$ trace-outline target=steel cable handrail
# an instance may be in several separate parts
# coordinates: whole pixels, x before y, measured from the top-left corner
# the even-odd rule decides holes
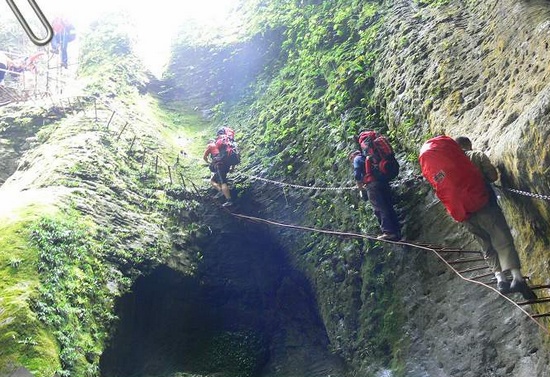
[[[288,224],[232,212],[226,209],[232,216],[254,222],[261,223],[294,229],[339,236],[345,237],[360,238],[372,240],[400,246],[407,246],[431,252],[446,265],[449,269],[463,280],[483,286],[495,292],[513,305],[534,322],[550,337],[550,330],[517,303],[505,295],[500,292],[495,288],[487,284],[464,276],[449,263],[443,256],[438,253],[437,249],[449,249],[443,246],[431,245],[427,246],[410,241],[394,241],[377,239],[376,237],[352,232],[346,232],[322,229],[298,225]]]

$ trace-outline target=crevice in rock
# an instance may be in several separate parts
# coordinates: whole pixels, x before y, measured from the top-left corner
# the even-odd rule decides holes
[[[219,376],[287,376],[306,375],[313,377],[343,370],[339,359],[331,354],[325,328],[319,316],[315,297],[305,276],[291,267],[283,250],[269,237],[264,228],[234,222],[224,228],[212,230],[207,238],[197,240],[201,253],[196,271],[192,277],[161,265],[149,274],[136,280],[131,292],[120,299],[117,306],[118,325],[110,344],[101,358],[101,370],[104,377],[127,376],[172,376],[176,373],[191,373],[204,376],[220,373]]]

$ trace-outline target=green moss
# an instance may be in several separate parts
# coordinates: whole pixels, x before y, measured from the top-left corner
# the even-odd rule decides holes
[[[40,283],[33,298],[32,307],[37,317],[55,337],[59,350],[60,367],[57,372],[63,376],[86,376],[98,369],[99,358],[108,332],[108,327],[114,318],[112,313],[114,297],[107,287],[108,281],[117,282],[116,275],[111,276],[112,272],[101,258],[101,245],[96,242],[90,226],[77,217],[64,215],[59,215],[54,217],[45,217],[32,224],[29,235],[32,244],[38,255],[37,267],[40,272]]]
[[[31,307],[32,300],[40,284],[39,273],[37,268],[38,260],[37,251],[28,244],[28,228],[31,220],[5,222],[0,228],[0,327],[2,335],[0,337],[0,370],[12,366],[22,365],[34,373],[37,377],[44,376],[50,377],[59,366],[58,349],[54,337],[38,319]],[[21,212],[16,215],[26,218],[29,213]]]

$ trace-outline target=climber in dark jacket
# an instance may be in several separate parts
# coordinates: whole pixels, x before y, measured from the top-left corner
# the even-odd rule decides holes
[[[390,240],[395,241],[401,239],[400,224],[392,202],[392,196],[391,189],[388,182],[376,178],[370,167],[369,160],[358,150],[350,153],[348,157],[353,166],[354,178],[362,199],[370,201],[383,233],[376,238],[383,240]]]

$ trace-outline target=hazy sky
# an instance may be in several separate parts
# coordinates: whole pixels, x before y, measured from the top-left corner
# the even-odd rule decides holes
[[[193,19],[206,27],[223,25],[227,20],[227,14],[230,8],[235,5],[236,0],[157,0],[153,1],[121,0],[35,0],[36,4],[41,8],[46,17],[50,19],[57,15],[63,15],[69,18],[78,30],[83,30],[87,28],[90,22],[96,19],[106,12],[113,10],[122,10],[134,19],[140,25],[139,46],[139,52],[150,67],[158,73],[160,66],[167,60],[172,35],[178,24],[188,19]],[[15,2],[27,19],[31,19],[35,16],[29,5],[29,0],[15,0]],[[0,1],[0,12],[11,12],[6,2]],[[39,29],[35,34],[42,36]]]

